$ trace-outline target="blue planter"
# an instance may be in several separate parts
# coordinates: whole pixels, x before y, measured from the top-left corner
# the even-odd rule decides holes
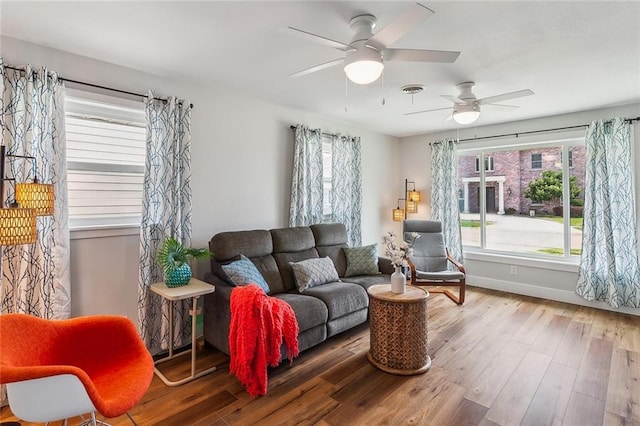
[[[189,264],[185,263],[165,275],[165,284],[169,287],[178,287],[187,285],[192,277],[192,273]]]

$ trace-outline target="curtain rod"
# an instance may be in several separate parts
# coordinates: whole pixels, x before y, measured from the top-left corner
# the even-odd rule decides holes
[[[66,78],[59,76],[58,79],[63,82],[67,82],[110,91],[125,94],[144,98],[148,98],[148,95],[145,95],[129,91],[124,90],[95,84],[76,80],[72,79]],[[10,69],[21,72],[27,72],[24,68],[15,67],[7,65],[4,65],[4,67]],[[156,98],[166,103],[168,99],[160,98]],[[190,108],[194,108],[194,104],[190,103]]]
[[[581,125],[570,126],[547,129],[536,130],[530,131],[511,133],[490,136],[478,137],[462,139],[457,139],[456,142],[476,141],[479,140],[498,138],[502,137],[515,136],[516,138],[522,135],[532,134],[546,132],[563,130],[567,130],[579,128],[588,127],[590,124],[583,124]],[[640,116],[629,119],[625,120],[631,123],[631,122],[640,120]]]
[[[335,134],[322,132],[321,134],[322,136],[331,137],[337,137],[338,135],[339,134]],[[291,125],[290,128],[292,131],[296,129],[297,126]]]

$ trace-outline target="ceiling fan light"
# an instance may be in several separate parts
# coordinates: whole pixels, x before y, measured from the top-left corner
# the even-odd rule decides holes
[[[480,114],[480,109],[478,105],[456,105],[454,108],[453,117],[454,121],[459,124],[464,125],[470,124],[474,122],[479,118]]]
[[[345,62],[344,70],[349,80],[357,84],[363,85],[372,83],[380,77],[384,68],[384,64],[379,52],[373,49],[367,48],[361,48],[363,49],[348,53]]]

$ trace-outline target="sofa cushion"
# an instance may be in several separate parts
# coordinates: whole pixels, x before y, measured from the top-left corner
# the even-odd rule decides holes
[[[339,223],[325,223],[321,224],[315,224],[310,226],[314,236],[317,251],[320,257],[329,257],[333,262],[340,277],[345,275],[347,265],[345,255],[342,248],[348,246],[347,241],[347,234],[345,226]]]
[[[283,283],[284,291],[297,290],[297,287],[295,283],[293,272],[290,262],[298,262],[313,258],[319,258],[316,249],[314,248],[309,249],[297,252],[281,253],[274,253],[273,256],[279,269],[281,278]]]
[[[327,246],[344,245],[348,242],[346,229],[344,225],[340,223],[326,223],[324,224],[316,224],[309,226],[312,232],[315,240],[316,247],[321,246]]]
[[[372,244],[367,246],[350,248],[346,247],[343,248],[346,257],[347,267],[345,274],[345,277],[360,275],[368,275],[379,274],[377,248],[377,244]]]
[[[273,245],[270,232],[265,230],[253,230],[251,231],[243,231],[225,232],[219,233],[213,236],[209,243],[209,247],[215,259],[221,263],[238,259],[241,253],[247,257],[251,258],[269,255],[273,252]]]
[[[294,310],[298,324],[300,333],[326,323],[328,319],[328,310],[326,305],[320,299],[306,295],[303,295],[295,293],[281,293],[274,296],[287,302]]]
[[[390,274],[379,274],[377,275],[370,275],[354,276],[342,279],[345,282],[354,283],[360,285],[366,290],[371,286],[377,284],[390,284]]]
[[[256,284],[262,288],[267,293],[269,293],[270,289],[263,276],[258,270],[253,262],[245,256],[241,255],[239,260],[232,262],[228,264],[222,265],[222,269],[232,283],[237,286],[243,286],[252,283]]]
[[[298,262],[291,262],[290,264],[293,270],[296,284],[300,293],[301,293],[310,288],[332,282],[340,281],[335,267],[331,259],[327,257],[322,258],[314,258],[305,260]]]
[[[318,298],[328,307],[328,321],[345,316],[351,313],[368,307],[369,300],[367,293],[363,287],[357,284],[341,282],[335,282],[307,289],[304,294]]]
[[[273,243],[273,253],[294,252],[298,252],[310,249],[315,247],[315,242],[312,231],[309,227],[295,227],[291,228],[274,229],[270,230]]]

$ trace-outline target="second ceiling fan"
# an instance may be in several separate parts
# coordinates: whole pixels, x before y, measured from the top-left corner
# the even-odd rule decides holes
[[[340,50],[347,54],[343,57],[302,70],[291,75],[293,77],[298,77],[339,65],[344,63],[344,70],[350,81],[359,84],[368,84],[377,80],[383,71],[386,61],[453,63],[461,53],[456,51],[449,51],[389,48],[389,46],[409,32],[415,25],[434,14],[432,10],[417,3],[411,7],[378,32],[373,34],[377,21],[374,15],[360,15],[351,19],[350,26],[354,32],[354,36],[349,44],[344,43],[289,26],[283,31],[314,42]]]
[[[475,84],[474,82],[464,82],[456,85],[459,91],[459,96],[445,95],[440,96],[454,103],[453,110],[446,120],[453,118],[458,124],[470,124],[474,122],[480,117],[481,105],[487,105],[498,108],[509,110],[514,110],[519,106],[498,104],[501,102],[521,97],[529,96],[535,93],[529,89],[526,89],[483,98],[479,99],[473,94],[472,89]],[[451,107],[446,107],[407,113],[404,115],[411,115],[444,110],[451,110]]]

